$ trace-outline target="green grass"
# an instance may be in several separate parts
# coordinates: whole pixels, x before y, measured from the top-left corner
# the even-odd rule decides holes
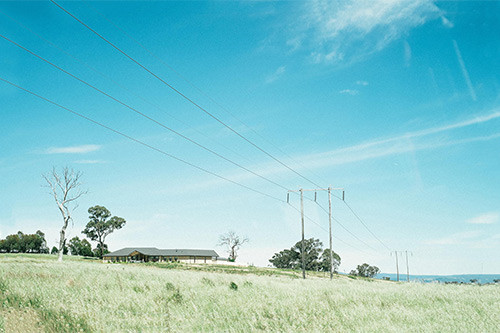
[[[498,332],[500,320],[500,286],[454,285],[395,283],[337,276],[331,281],[318,274],[307,280],[298,279],[299,272],[249,267],[245,268],[178,265],[106,264],[74,257],[60,264],[51,255],[0,255],[0,331],[93,332],[158,332],[163,331],[186,332],[200,331],[209,332],[251,332],[260,330],[286,332],[403,332],[411,331],[464,332]]]

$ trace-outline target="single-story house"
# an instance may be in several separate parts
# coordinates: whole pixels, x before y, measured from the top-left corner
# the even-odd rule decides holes
[[[213,250],[185,249],[159,249],[152,247],[132,247],[128,248],[125,248],[109,253],[103,256],[103,260],[106,262],[174,262],[197,263],[218,263],[226,261],[228,260],[226,258],[222,258]]]

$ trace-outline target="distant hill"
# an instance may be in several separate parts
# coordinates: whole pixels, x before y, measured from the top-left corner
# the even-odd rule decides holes
[[[493,279],[500,279],[500,274],[465,274],[463,275],[410,275],[410,281],[415,281],[427,283],[439,282],[442,283],[448,282],[469,283],[471,279],[475,279],[481,284],[489,283],[493,283]],[[380,273],[374,277],[378,279],[383,279],[383,277],[390,277],[391,281],[396,281],[398,275],[391,273]],[[400,281],[406,281],[407,277],[406,274],[400,274]]]

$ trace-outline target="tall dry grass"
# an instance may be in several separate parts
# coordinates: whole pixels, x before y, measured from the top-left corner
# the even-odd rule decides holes
[[[153,266],[106,264],[71,259],[59,264],[49,256],[0,256],[0,329],[26,331],[22,325],[12,325],[13,319],[24,316],[28,328],[51,332],[99,331],[106,332],[160,332],[164,331],[185,332],[202,331],[207,332],[249,332],[256,331],[305,332],[496,332],[500,332],[500,286],[452,285],[402,283],[368,280],[353,280],[339,275],[333,280],[312,278],[305,281],[287,276],[261,276],[253,274],[231,274],[159,268]]]

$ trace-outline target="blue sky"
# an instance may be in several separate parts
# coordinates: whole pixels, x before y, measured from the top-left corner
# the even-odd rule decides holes
[[[500,83],[499,2],[436,2],[418,1],[198,2],[60,2],[65,8],[220,119],[315,183],[346,188],[346,199],[379,239],[391,249],[412,251],[411,266],[412,274],[499,273],[500,265],[495,255],[500,249]],[[231,229],[251,239],[241,251],[241,261],[265,266],[273,253],[293,245],[300,237],[300,218],[296,211],[282,203],[218,179],[116,135],[0,81],[0,238],[19,230],[25,232],[46,231],[50,246],[55,244],[62,219],[40,176],[54,167],[69,166],[84,173],[83,183],[89,193],[80,199],[69,236],[79,235],[88,219],[86,209],[99,203],[127,220],[126,227],[108,237],[110,249],[136,245],[166,248],[215,248],[219,234]],[[0,33],[102,90],[202,144],[289,189],[313,186],[230,132],[90,32],[51,2],[26,2],[0,1]],[[275,197],[286,199],[286,191],[214,156],[82,84],[12,44],[0,38],[0,77],[12,82],[176,156]],[[359,222],[341,201],[333,200],[333,215],[363,242],[334,224],[334,248],[342,258],[341,271],[349,271],[362,262],[378,265],[384,272],[395,272],[394,258]],[[306,214],[327,229],[327,215],[314,203],[306,199]],[[327,246],[328,233],[306,220],[306,236],[319,238]],[[318,201],[327,208],[326,194],[318,193]],[[132,36],[156,56],[149,53],[127,36]],[[291,195],[291,204],[299,206],[298,196]]]

